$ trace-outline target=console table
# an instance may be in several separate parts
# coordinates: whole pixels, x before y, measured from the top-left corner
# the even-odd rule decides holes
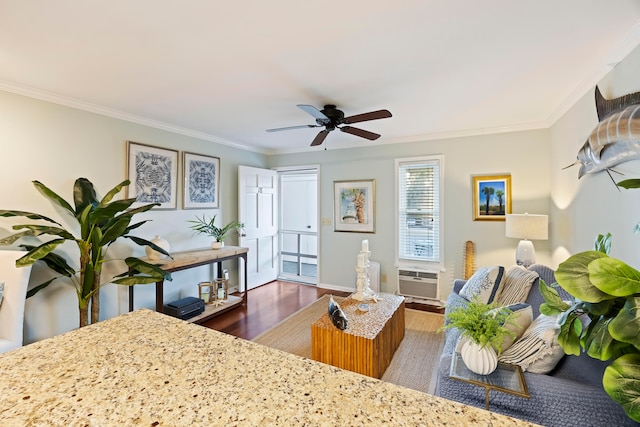
[[[217,264],[218,270],[218,277],[222,277],[222,262],[227,260],[236,259],[243,259],[244,277],[244,290],[239,283],[239,291],[243,293],[241,298],[229,298],[228,303],[222,306],[214,308],[208,305],[205,308],[205,312],[192,321],[201,322],[234,308],[238,305],[245,305],[247,301],[247,258],[248,248],[233,246],[226,246],[220,249],[201,249],[183,252],[171,253],[172,259],[149,260],[147,257],[141,259],[158,266],[164,270],[171,273],[205,265]],[[164,280],[161,280],[156,283],[156,311],[162,313],[164,309]],[[129,286],[129,312],[134,311],[134,286]]]

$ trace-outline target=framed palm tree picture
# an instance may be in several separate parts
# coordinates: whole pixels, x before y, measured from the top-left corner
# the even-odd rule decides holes
[[[339,232],[348,232],[375,233],[375,180],[371,179],[364,180],[342,181],[334,181],[334,231]]]
[[[512,205],[511,188],[511,175],[477,175],[472,177],[473,199],[473,220],[500,221],[505,221],[507,214],[511,214]]]

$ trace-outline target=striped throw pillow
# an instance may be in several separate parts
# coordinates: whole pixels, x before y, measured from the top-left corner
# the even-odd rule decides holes
[[[530,271],[520,266],[514,266],[507,271],[503,285],[498,292],[496,299],[499,305],[509,305],[527,301],[529,293],[534,282],[539,277],[538,272]]]
[[[564,351],[558,342],[559,327],[557,323],[558,315],[546,316],[541,314],[527,329],[520,339],[500,355],[499,360],[501,362],[519,365],[523,371],[545,374],[549,372],[554,368],[564,355]]]

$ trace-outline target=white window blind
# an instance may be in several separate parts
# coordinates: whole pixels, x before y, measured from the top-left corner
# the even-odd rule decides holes
[[[398,196],[398,259],[403,260],[413,260],[440,263],[441,249],[440,205],[441,201],[441,166],[442,160],[440,156],[416,159],[397,160]]]

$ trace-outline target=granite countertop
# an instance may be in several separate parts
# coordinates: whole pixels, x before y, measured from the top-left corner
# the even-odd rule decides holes
[[[531,424],[415,391],[276,350],[148,310],[140,310],[32,344],[0,356],[0,425],[110,426],[114,425],[171,426],[290,426],[294,425],[321,426],[388,425],[399,426],[449,425],[522,426]]]

